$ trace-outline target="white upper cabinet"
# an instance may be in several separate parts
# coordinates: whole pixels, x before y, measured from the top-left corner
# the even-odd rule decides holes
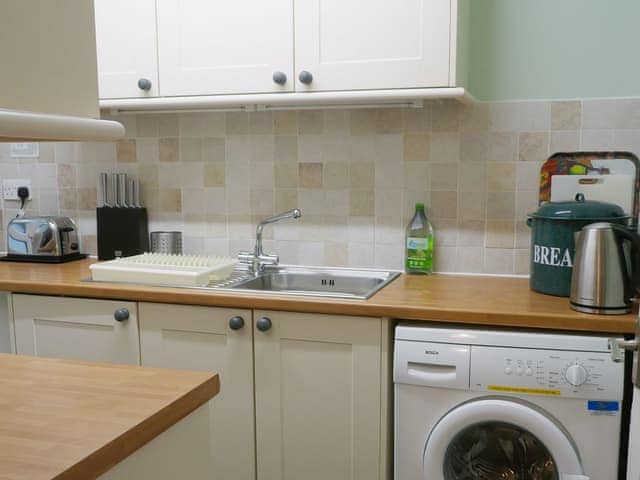
[[[196,0],[157,0],[158,42],[160,81],[160,92],[162,96],[200,95],[279,92],[293,90],[293,0],[244,0],[228,1]],[[276,72],[283,74],[273,77]]]
[[[394,0],[238,0],[233,2],[216,0],[96,0],[101,107],[115,110],[160,109],[234,108],[241,105],[294,106],[309,105],[392,102],[404,103],[425,98],[461,97],[465,95],[469,0]],[[143,93],[136,84],[140,78],[151,78],[151,90]]]
[[[150,97],[159,95],[157,68],[156,30],[156,9],[155,0],[95,0],[96,34],[99,90],[100,98]]]
[[[441,87],[450,86],[450,58],[451,0],[320,0],[295,0],[295,44],[296,90],[305,91],[349,90]],[[301,72],[309,72],[311,76],[304,74],[300,79]]]

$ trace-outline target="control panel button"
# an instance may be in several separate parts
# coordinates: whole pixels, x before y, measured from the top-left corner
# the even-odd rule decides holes
[[[568,383],[574,386],[581,386],[586,382],[588,375],[586,368],[581,365],[577,363],[568,367],[565,372],[565,378]]]
[[[527,368],[525,372],[526,375],[528,376],[532,376],[533,374],[533,370],[531,368]]]
[[[516,372],[516,374],[520,376],[522,375],[524,371],[521,367],[517,367]]]
[[[505,367],[504,372],[504,373],[508,375],[512,374],[513,371],[511,367]]]

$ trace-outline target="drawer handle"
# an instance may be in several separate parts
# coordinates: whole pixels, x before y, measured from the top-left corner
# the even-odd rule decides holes
[[[256,322],[256,326],[259,331],[264,332],[265,332],[271,329],[272,325],[272,321],[267,317],[262,317]]]
[[[151,88],[152,84],[151,80],[144,78],[140,78],[137,83],[138,88],[144,91],[149,91]]]
[[[284,72],[280,71],[276,71],[275,73],[274,71],[272,78],[273,82],[279,85],[283,85],[285,84],[287,80],[287,76]]]
[[[299,81],[304,84],[307,85],[311,84],[313,80],[313,76],[311,72],[304,70],[299,73]]]
[[[238,316],[233,316],[229,321],[229,328],[233,330],[239,330],[243,328],[244,326],[244,320],[242,317]]]
[[[126,308],[118,308],[114,313],[114,319],[119,322],[127,321],[130,317],[130,313],[128,309]]]

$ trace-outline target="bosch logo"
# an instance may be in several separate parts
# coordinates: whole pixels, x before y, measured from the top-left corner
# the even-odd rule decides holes
[[[439,355],[439,353],[440,352],[431,350],[427,350],[426,349],[425,354],[430,355]]]

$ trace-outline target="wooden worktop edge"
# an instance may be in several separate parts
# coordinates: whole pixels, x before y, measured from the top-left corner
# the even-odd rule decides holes
[[[150,441],[210,400],[220,391],[219,377],[217,373],[198,386],[136,425],[55,477],[54,480],[85,480],[95,478],[103,474]]]

